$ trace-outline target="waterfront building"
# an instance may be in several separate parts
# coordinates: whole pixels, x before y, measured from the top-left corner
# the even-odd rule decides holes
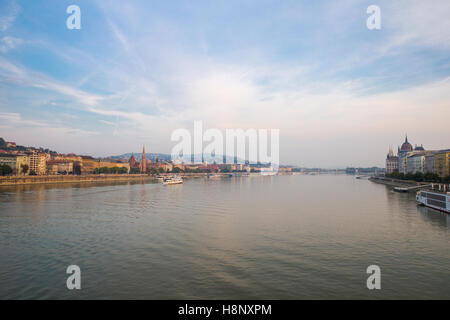
[[[434,169],[436,174],[438,175],[442,178],[450,176],[450,149],[446,150],[442,150],[437,152],[434,156]]]
[[[433,153],[425,155],[425,162],[424,169],[424,173],[433,173],[435,172],[434,163],[435,162],[434,155],[434,151]]]
[[[407,156],[406,160],[407,164],[406,165],[407,169],[407,173],[416,173],[421,172],[419,173],[424,173],[425,161],[425,155],[420,153],[421,154],[416,154],[408,156]]]
[[[109,160],[96,160],[95,163],[95,169],[106,168],[110,169],[115,168],[125,168],[127,171],[128,174],[130,171],[130,167],[129,163],[125,160],[126,161],[117,160],[113,160],[107,159]]]
[[[27,155],[23,154],[16,154],[0,153],[0,165],[8,165],[13,170],[13,174],[18,175],[25,175],[29,173],[30,169],[30,159]],[[29,166],[25,173],[24,168],[25,166]]]
[[[147,169],[154,169],[158,171],[162,171],[161,170],[164,172],[172,171],[174,167],[174,165],[170,163],[157,161],[159,162],[149,162],[147,165]]]
[[[178,168],[183,171],[185,170],[185,165],[182,163],[174,163],[173,165],[173,169]]]
[[[405,140],[405,141],[399,149],[398,147],[398,171],[401,173],[406,174],[407,172],[407,156],[409,152],[413,151],[413,147],[412,146],[408,141],[407,134]]]
[[[80,164],[80,174],[84,175],[88,174],[92,174],[96,168],[96,162],[94,158],[90,156],[82,156],[82,160]]]
[[[71,161],[74,162],[80,162],[82,161],[82,157],[74,154],[59,154],[54,156],[53,156],[51,160]]]
[[[67,174],[73,174],[74,172],[74,162],[69,160],[50,160],[48,161],[47,162],[47,173],[48,175]]]
[[[220,170],[218,165],[216,164],[209,164],[206,162],[204,162],[204,164],[198,168],[203,172],[207,172],[212,173],[219,172]]]
[[[99,160],[89,156],[82,156],[82,160],[78,169],[77,164],[74,164],[74,171],[77,175],[79,173],[84,175],[95,173],[97,169],[104,168],[109,168],[107,169],[116,168],[126,168],[128,174],[130,171],[130,167],[129,163],[125,160],[125,161],[106,159]]]
[[[398,165],[399,161],[398,156],[394,156],[394,154],[391,146],[389,149],[389,152],[386,158],[386,173],[389,174],[393,173],[398,171]]]
[[[46,170],[47,154],[33,150],[28,154],[30,161],[30,172],[32,171],[37,175],[44,175],[46,174]]]
[[[222,171],[228,172],[232,172],[238,170],[238,166],[240,168],[239,164],[236,164],[224,163],[222,164],[218,164],[218,168]],[[240,165],[243,166],[243,164]]]
[[[185,167],[185,170],[194,170],[199,169],[200,165],[196,164],[187,164],[183,167]]]

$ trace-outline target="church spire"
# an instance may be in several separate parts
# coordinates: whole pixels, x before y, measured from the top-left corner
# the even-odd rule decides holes
[[[145,148],[145,144],[143,147],[141,163],[140,170],[141,168],[141,173],[145,173],[146,171],[146,165]]]

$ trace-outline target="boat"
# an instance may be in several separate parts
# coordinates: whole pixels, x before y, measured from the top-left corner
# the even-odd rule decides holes
[[[220,179],[221,177],[220,175],[216,174],[208,174],[207,177],[209,179]]]
[[[416,199],[419,204],[428,207],[450,214],[450,192],[445,192],[426,190],[419,190],[416,195]]]
[[[177,184],[181,184],[183,183],[183,179],[179,177],[169,177],[164,179],[163,178],[162,184],[167,185]]]
[[[406,193],[409,191],[409,188],[405,187],[394,187],[394,189],[393,189],[395,192]]]
[[[261,175],[264,176],[275,176],[277,173],[278,172],[272,171],[261,171]]]

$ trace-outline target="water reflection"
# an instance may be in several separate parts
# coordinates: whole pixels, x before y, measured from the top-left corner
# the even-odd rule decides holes
[[[424,206],[417,206],[419,212],[424,220],[430,222],[433,226],[437,226],[442,228],[448,230],[450,229],[450,215]]]

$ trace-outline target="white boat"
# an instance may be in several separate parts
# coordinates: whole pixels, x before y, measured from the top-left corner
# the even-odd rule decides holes
[[[167,185],[177,184],[181,184],[183,183],[183,179],[179,177],[167,177],[169,178],[165,178],[162,182],[162,184]]]
[[[277,172],[273,171],[261,171],[261,175],[264,176],[273,176],[277,175]]]
[[[416,197],[417,202],[422,205],[450,214],[450,192],[441,192],[435,191],[421,190],[417,192]]]

